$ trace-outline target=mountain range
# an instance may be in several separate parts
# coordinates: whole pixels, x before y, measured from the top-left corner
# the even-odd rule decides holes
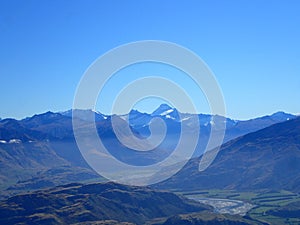
[[[270,224],[258,220],[253,214],[244,216],[218,214],[210,207],[170,192],[170,190],[182,193],[203,193],[208,190],[237,191],[241,193],[272,193],[287,192],[291,196],[296,196],[294,200],[282,205],[264,205],[259,207],[272,207],[265,209],[264,215],[289,222],[291,217],[298,222],[300,185],[300,117],[280,112],[271,115],[244,121],[235,120],[214,115],[180,113],[179,111],[166,105],[162,105],[151,114],[143,113],[133,110],[127,115],[106,115],[90,110],[77,110],[73,119],[71,110],[58,113],[48,112],[20,120],[10,119],[0,119],[0,211],[0,224],[7,224],[128,224],[170,225],[177,224]],[[182,126],[188,127],[186,136],[200,128],[199,141],[194,155],[180,171],[168,179],[150,187],[138,187],[122,185],[110,182],[97,174],[85,161],[78,148],[73,132],[72,118],[85,132],[86,124],[91,124],[91,118],[95,118],[96,129],[103,143],[117,159],[130,164],[142,166],[162,160],[171,153],[178,140]],[[143,138],[148,137],[153,120],[157,117],[164,121],[167,129],[165,140],[153,150],[148,152],[136,152],[123,145],[118,139],[112,126],[112,119],[116,119],[118,126],[126,126],[128,119],[131,130],[136,137]],[[218,121],[226,123],[225,138],[217,156],[210,166],[204,171],[199,172],[199,164],[212,127],[219,127]],[[201,127],[196,127],[193,121],[197,115]],[[278,201],[284,201],[285,197],[274,197]],[[162,170],[172,170],[173,164]],[[164,174],[161,170],[158,175]]]
[[[104,180],[92,170],[83,158],[78,148],[73,134],[72,121],[72,111],[68,111],[59,113],[48,112],[30,117],[21,120],[9,119],[1,119],[0,124],[0,187],[3,190],[8,188],[9,193],[14,193],[20,190],[35,189],[57,185],[77,181]],[[79,118],[74,118],[80,124],[85,125],[90,115],[94,116],[99,136],[108,147],[113,155],[124,162],[136,165],[145,165],[157,162],[163,159],[170,154],[176,145],[178,140],[180,130],[181,120],[187,121],[191,131],[195,128],[191,119],[193,115],[186,113],[181,113],[167,105],[163,104],[151,114],[143,113],[133,110],[127,115],[115,115],[109,116],[90,110],[77,110],[76,114]],[[167,125],[167,131],[166,140],[153,151],[147,152],[140,152],[132,151],[118,141],[111,124],[111,120],[112,116],[116,116],[122,123],[126,123],[125,118],[128,117],[131,128],[137,136],[141,137],[146,136],[152,119],[158,117],[164,120]],[[241,121],[225,118],[226,124],[225,138],[224,143],[233,139],[277,123],[293,119],[297,116],[281,112],[271,115],[245,121]],[[199,114],[198,116],[200,123],[200,135],[199,142],[194,155],[195,162],[205,149],[211,126],[218,126],[212,123],[214,116],[212,115]]]

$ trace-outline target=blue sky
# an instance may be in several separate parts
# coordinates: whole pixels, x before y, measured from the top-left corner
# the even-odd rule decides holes
[[[0,1],[0,99],[1,105],[0,118],[11,117],[20,118],[47,111],[63,111],[71,108],[75,91],[79,81],[84,72],[93,61],[109,50],[125,43],[143,40],[161,40],[173,42],[188,48],[200,56],[208,65],[214,73],[222,89],[226,105],[227,115],[232,118],[245,119],[272,113],[280,110],[293,113],[300,113],[300,28],[300,1],[156,1],[46,1],[7,1]],[[98,102],[97,109],[105,113],[109,111],[108,107],[111,97],[107,96],[107,102]],[[146,102],[140,106],[141,110],[152,111],[159,101]],[[204,101],[196,91],[190,94],[195,101]],[[199,112],[207,112],[207,107],[199,105]],[[118,81],[115,85],[111,84],[111,90],[118,87]],[[166,75],[172,81],[171,73]]]

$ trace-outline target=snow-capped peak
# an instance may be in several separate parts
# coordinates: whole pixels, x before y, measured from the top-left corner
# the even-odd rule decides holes
[[[164,116],[174,111],[174,108],[172,108],[168,105],[166,104],[162,104],[154,111],[153,111],[151,115],[154,116]]]

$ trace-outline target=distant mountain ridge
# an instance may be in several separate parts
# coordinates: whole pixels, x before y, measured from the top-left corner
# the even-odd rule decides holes
[[[0,120],[0,142],[8,142],[12,139],[19,139],[22,141],[38,140],[50,138],[61,138],[61,139],[72,136],[72,122],[70,119],[75,111],[76,119],[84,121],[94,118],[96,122],[102,122],[107,127],[109,127],[111,115],[105,115],[99,112],[92,110],[84,110],[76,109],[58,113],[48,112],[30,117],[21,120],[9,119],[4,119]],[[193,114],[185,113],[181,113],[176,109],[164,104],[162,104],[150,114],[146,113],[142,113],[136,110],[132,110],[126,115],[113,115],[128,121],[131,127],[137,131],[137,132],[146,136],[149,135],[149,125],[154,117],[161,117],[166,123],[170,124],[170,132],[177,133],[180,131],[180,123],[182,119],[189,126],[194,130]],[[271,125],[277,123],[296,118],[296,116],[282,112],[278,112],[271,115],[256,118],[248,120],[234,120],[229,118],[225,118],[226,124],[226,130],[224,142],[226,142],[242,135],[253,132]],[[212,122],[215,116],[207,114],[198,114],[197,116],[200,123],[200,128],[202,132],[202,136],[208,136],[210,131],[211,126],[217,125]],[[51,133],[49,129],[53,129]]]
[[[72,116],[75,111],[75,120],[81,121],[82,125],[95,119],[99,131],[103,137],[116,138],[111,125],[111,116],[102,114],[92,110],[67,110],[69,111],[58,113],[48,112],[30,117],[21,120],[9,119],[4,119],[0,121],[0,144],[19,142],[46,141],[51,140],[60,141],[74,140],[72,124]],[[161,104],[152,114],[142,113],[136,110],[132,110],[128,115],[113,115],[121,120],[128,121],[133,131],[138,135],[145,137],[150,135],[149,127],[153,118],[158,117],[165,121],[167,128],[167,135],[164,143],[162,143],[161,148],[173,150],[177,143],[181,129],[181,125],[187,126],[188,130],[192,132],[196,129],[200,129],[199,141],[193,157],[199,156],[204,152],[211,130],[213,126],[218,127],[218,124],[214,124],[218,116],[203,114],[196,115],[200,124],[200,128],[195,126],[195,115],[185,113],[181,113],[177,110],[165,104]],[[296,116],[282,112],[278,112],[271,115],[243,121],[229,119],[220,117],[226,124],[225,134],[223,143],[245,134],[250,133],[277,123],[296,118]]]
[[[82,173],[83,178],[89,179],[99,177],[89,166],[83,158],[78,148],[73,133],[71,111],[60,113],[47,112],[20,120],[10,119],[4,119],[0,121],[0,189],[10,186],[12,190],[27,188],[32,184],[32,188],[50,185],[55,185],[77,181],[69,175],[74,171],[74,177],[79,177],[75,174]],[[79,118],[73,118],[77,121],[84,127],[86,123],[85,119],[93,115],[95,116],[98,133],[101,138],[114,156],[119,160],[134,165],[148,165],[162,160],[170,154],[176,145],[179,135],[181,123],[176,115],[180,115],[185,121],[186,126],[189,126],[189,133],[196,129],[192,120],[191,114],[181,113],[167,105],[163,105],[151,114],[143,113],[133,110],[127,115],[115,115],[123,124],[128,116],[130,125],[133,132],[138,138],[149,135],[149,124],[154,117],[159,117],[165,121],[168,129],[166,139],[156,150],[147,153],[131,151],[119,142],[114,133],[111,123],[111,116],[106,115],[90,110],[78,110]],[[245,121],[238,121],[226,118],[227,128],[225,132],[225,142],[235,138],[266,127],[276,123],[289,120],[297,116],[283,113],[277,113],[272,115]],[[206,146],[207,140],[209,136],[211,126],[217,126],[211,122],[213,117],[212,115],[199,114],[198,117],[200,121],[200,137],[199,142],[195,152],[194,157],[201,155]],[[44,182],[45,178],[40,174],[48,174],[48,171],[59,171],[55,168],[63,168],[65,175],[50,173],[53,178],[51,183],[51,178]]]

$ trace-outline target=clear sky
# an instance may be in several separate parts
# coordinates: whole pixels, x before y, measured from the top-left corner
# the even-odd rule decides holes
[[[71,108],[76,87],[83,73],[92,62],[107,51],[122,44],[135,41],[153,39],[173,42],[186,47],[198,54],[208,65],[214,73],[224,94],[228,116],[237,119],[247,119],[279,111],[300,113],[300,1],[230,1],[215,0],[199,1],[97,1],[62,1],[58,0],[30,1],[2,0],[0,4],[0,100],[1,104],[0,113],[1,118],[11,117],[20,118],[47,111],[63,111]],[[152,111],[159,102],[141,105],[141,110]],[[98,111],[108,112],[107,102],[97,104]],[[113,90],[118,88],[118,83],[110,85]],[[191,96],[197,100],[197,91]],[[168,74],[169,79],[172,79],[172,74]],[[203,112],[207,112],[204,106]]]

